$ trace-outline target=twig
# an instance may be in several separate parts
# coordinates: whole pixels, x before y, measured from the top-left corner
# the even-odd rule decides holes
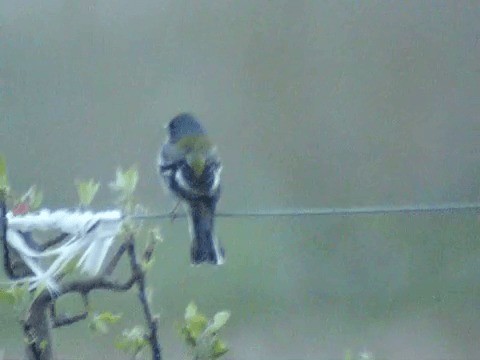
[[[48,241],[44,243],[39,244],[39,251],[44,251],[49,248],[54,246],[60,243],[64,240],[65,240],[68,235],[67,233],[62,233],[53,239]]]
[[[57,293],[53,294],[45,290],[39,295],[35,301],[38,307],[42,304],[50,307],[53,328],[72,324],[78,321],[85,319],[88,315],[88,296],[91,291],[96,290],[108,290],[121,292],[129,290],[136,282],[138,289],[138,296],[144,312],[145,319],[148,325],[149,331],[147,339],[150,345],[153,360],[161,360],[161,348],[158,339],[158,327],[157,322],[152,313],[146,295],[145,274],[137,260],[133,235],[130,235],[126,241],[121,245],[101,276],[90,279],[71,281],[62,285]],[[55,300],[68,293],[80,293],[83,297],[86,310],[82,313],[71,317],[58,317],[55,312],[54,304]],[[118,264],[121,257],[126,251],[129,256],[131,271],[131,276],[127,281],[123,282],[107,279],[106,276],[110,275],[114,270]]]
[[[0,201],[0,222],[1,228],[0,230],[1,234],[1,238],[3,249],[3,263],[5,272],[10,279],[15,279],[16,274],[13,269],[10,257],[10,253],[7,242],[6,237],[7,229],[6,206],[5,199],[1,198]]]
[[[126,246],[125,243],[122,243],[115,254],[112,258],[109,264],[105,267],[104,274],[105,276],[109,276],[112,274],[126,250]]]
[[[72,293],[78,293],[83,295],[88,293],[94,290],[110,290],[116,292],[122,292],[130,289],[134,284],[137,280],[137,275],[133,274],[127,281],[123,283],[115,281],[108,280],[103,277],[98,277],[90,279],[75,281],[70,282],[63,285],[61,289],[55,296],[55,299],[65,294]],[[53,297],[49,296],[50,300]]]
[[[54,299],[50,304],[50,314],[53,328],[55,328],[69,325],[87,318],[89,313],[88,309],[89,303],[88,294],[82,294],[84,308],[84,312],[80,314],[76,315],[70,317],[65,315],[59,316],[57,314],[55,305],[56,303]]]
[[[130,290],[136,282],[138,289],[138,295],[149,331],[146,337],[150,345],[153,360],[161,360],[161,349],[158,337],[158,326],[157,321],[153,315],[146,294],[145,272],[137,260],[134,235],[130,234],[121,245],[101,275],[90,279],[76,280],[62,283],[57,292],[52,293],[45,289],[34,299],[23,322],[24,335],[28,341],[26,350],[28,359],[43,360],[49,360],[53,358],[53,351],[51,329],[69,325],[88,318],[88,297],[90,292],[94,290],[106,290],[121,292]],[[10,278],[21,278],[29,275],[24,272],[17,274],[11,260],[10,252],[6,240],[7,225],[5,200],[0,199],[0,235],[4,250],[4,265],[5,271]],[[62,296],[71,293],[78,293],[83,297],[84,311],[74,316],[58,315],[55,308],[56,301]],[[108,279],[116,268],[125,252],[128,253],[131,272],[131,277],[124,282]],[[36,243],[30,234],[24,234],[30,246],[38,251],[43,251],[62,242],[68,235],[63,233],[55,238],[42,244]],[[151,258],[154,248],[154,244],[149,244],[142,257],[146,262]],[[56,280],[60,281],[64,277],[60,277]]]
[[[126,291],[132,287],[138,279],[139,275],[134,273],[126,282],[120,282],[106,279],[104,276],[97,277],[90,279],[72,281],[62,284],[59,291],[53,294],[46,289],[35,298],[27,313],[27,317],[23,323],[24,333],[28,340],[27,349],[27,356],[29,359],[42,360],[51,360],[53,357],[53,351],[51,331],[52,328],[71,324],[84,319],[88,316],[88,295],[91,291],[101,289],[115,291]],[[60,297],[69,293],[77,293],[81,294],[84,300],[85,312],[72,317],[58,318],[55,315],[55,311],[52,312],[52,304]],[[51,313],[47,317],[47,311],[50,307]]]
[[[118,292],[123,292],[129,290],[143,276],[142,272],[137,270],[133,271],[129,279],[124,282],[108,279],[107,278],[114,270],[126,249],[124,243],[117,252],[107,267],[106,271],[100,276],[90,279],[78,280],[62,283],[58,292],[51,293],[46,289],[35,298],[28,310],[26,319],[23,322],[23,328],[25,336],[28,340],[26,351],[28,359],[43,360],[51,360],[53,357],[53,351],[51,329],[72,324],[85,319],[88,317],[88,296],[91,291],[96,290],[108,290]],[[70,317],[63,315],[58,317],[55,310],[55,301],[67,293],[78,293],[82,295],[85,310],[81,313]],[[133,251],[129,256],[135,255]],[[5,212],[1,212],[0,215],[5,214]],[[49,309],[51,314],[47,315]],[[7,263],[10,264],[9,258]]]
[[[138,296],[143,308],[145,319],[148,325],[149,331],[150,332],[147,338],[151,348],[153,360],[161,360],[161,348],[158,339],[158,327],[156,319],[153,317],[146,294],[145,277],[145,272],[143,271],[138,263],[135,250],[133,234],[131,235],[127,243],[127,249],[130,259],[130,264],[133,274],[138,274],[137,284],[138,290]]]
[[[6,216],[6,205],[5,200],[2,196],[0,199],[0,221],[1,227],[0,231],[3,248],[3,264],[6,275],[11,279],[15,280],[20,279],[33,275],[33,273],[23,261],[19,260],[12,260],[12,253],[16,254],[15,250],[10,248],[7,242],[7,230],[8,222]]]
[[[22,236],[25,242],[30,248],[35,250],[41,252],[62,242],[69,234],[65,233],[62,233],[56,237],[44,243],[39,243],[34,240],[31,232],[25,232],[19,231],[19,232]]]
[[[84,311],[83,313],[68,317],[68,316],[64,315],[60,316],[56,316],[52,318],[52,322],[53,328],[56,328],[69,325],[85,319],[88,317],[88,311]]]

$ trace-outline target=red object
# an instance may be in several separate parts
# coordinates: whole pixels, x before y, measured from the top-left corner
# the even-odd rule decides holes
[[[30,207],[28,203],[26,202],[21,202],[15,206],[12,210],[13,215],[17,216],[18,215],[23,215],[29,212],[30,211]]]

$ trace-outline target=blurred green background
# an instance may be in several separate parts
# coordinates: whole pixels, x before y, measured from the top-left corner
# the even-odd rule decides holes
[[[224,164],[224,191],[219,206],[224,211],[320,207],[341,207],[478,201],[480,186],[480,7],[477,1],[278,1],[42,0],[0,1],[0,151],[7,157],[11,185],[20,192],[35,182],[45,193],[44,205],[53,208],[76,205],[74,179],[97,178],[103,185],[96,204],[99,210],[112,205],[106,184],[113,179],[116,167],[137,164],[140,172],[139,199],[153,211],[171,210],[172,200],[162,192],[156,173],[156,153],[164,136],[163,126],[178,112],[190,111],[199,116],[217,144]],[[343,359],[348,350],[355,358],[368,351],[377,359],[476,359],[480,357],[479,219],[476,214],[440,214],[333,217],[217,219],[217,232],[226,247],[228,260],[222,268],[190,267],[188,230],[185,221],[161,222],[164,241],[157,249],[156,262],[149,278],[154,291],[154,308],[161,316],[160,333],[166,359],[185,359],[185,352],[176,328],[190,299],[209,315],[226,308],[233,312],[224,336],[232,349],[225,359]],[[91,335],[85,322],[55,332],[60,358],[126,358],[113,348],[112,339],[125,327],[144,321],[134,293],[121,295],[98,292],[93,299],[95,309],[122,312],[125,320],[104,338]],[[21,356],[23,347],[21,329],[10,309],[2,305],[0,309],[0,346],[8,357]],[[78,300],[66,301],[63,306],[73,312]]]

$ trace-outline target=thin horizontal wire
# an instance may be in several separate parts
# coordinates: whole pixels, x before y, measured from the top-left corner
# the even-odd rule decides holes
[[[297,209],[268,210],[258,211],[232,212],[218,212],[215,217],[231,218],[246,217],[288,217],[311,216],[342,216],[365,215],[379,215],[395,213],[408,214],[413,213],[437,213],[468,212],[480,212],[480,203],[450,203],[438,205],[411,205],[394,207],[390,206],[357,207],[349,208],[319,208]],[[162,214],[138,215],[131,216],[128,218],[135,220],[162,219],[173,218],[170,213]],[[174,218],[182,218],[186,216],[185,214],[176,214]]]

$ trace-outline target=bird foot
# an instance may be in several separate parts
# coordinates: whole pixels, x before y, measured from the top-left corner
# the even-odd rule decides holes
[[[171,223],[173,223],[178,216],[177,211],[178,208],[180,204],[180,201],[178,201],[172,210],[171,210],[169,214],[170,216]]]

